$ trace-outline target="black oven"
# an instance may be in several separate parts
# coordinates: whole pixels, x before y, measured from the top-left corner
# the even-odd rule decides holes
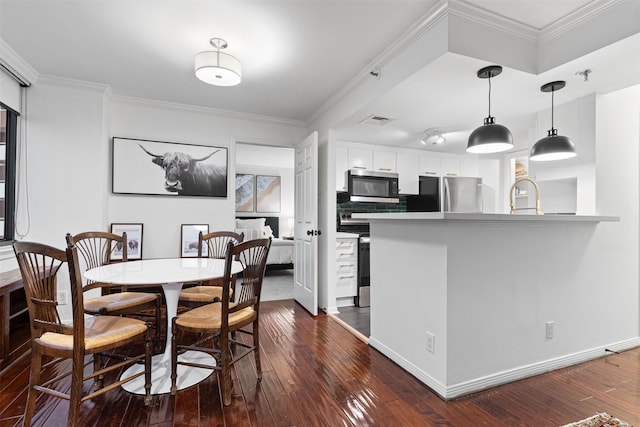
[[[398,174],[389,172],[380,172],[365,170],[354,169],[346,171],[346,176],[347,192],[349,196],[349,201],[354,202],[366,202],[399,203]]]

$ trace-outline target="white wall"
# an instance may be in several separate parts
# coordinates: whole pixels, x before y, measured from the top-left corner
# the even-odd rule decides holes
[[[280,237],[287,235],[292,235],[289,228],[288,219],[294,217],[294,180],[295,176],[294,167],[295,150],[291,148],[276,147],[250,144],[238,143],[236,146],[236,155],[235,159],[236,167],[236,173],[244,173],[258,175],[281,176],[281,205],[279,213],[266,213],[265,216],[275,216],[279,217],[279,223]],[[237,216],[251,216],[262,215],[259,212],[247,213],[236,213]]]
[[[224,147],[228,148],[228,198],[139,196],[108,194],[108,217],[110,222],[144,222],[143,258],[152,258],[179,256],[180,242],[180,225],[184,223],[209,224],[210,229],[233,229],[235,214],[235,141],[260,139],[274,141],[292,146],[296,141],[301,140],[305,130],[299,127],[271,122],[216,115],[211,110],[156,103],[133,99],[115,98],[111,104],[110,136],[116,136]]]
[[[107,230],[112,222],[140,222],[144,224],[143,258],[179,257],[180,225],[184,223],[206,223],[213,229],[233,227],[235,214],[234,179],[228,179],[228,198],[174,197],[111,194],[111,138],[115,136],[225,147],[229,150],[228,177],[235,177],[235,141],[239,139],[268,141],[276,145],[292,145],[303,138],[305,132],[302,127],[258,118],[217,114],[212,110],[126,98],[109,98],[106,86],[42,78],[28,90],[28,107],[24,117],[27,121],[26,141],[27,163],[19,166],[18,189],[24,195],[17,209],[17,226],[19,231],[28,231],[22,239],[41,242],[62,248],[65,244],[65,234],[91,230]],[[3,270],[17,267],[14,257],[7,257],[2,266]],[[69,318],[70,305],[61,308],[61,317]],[[61,289],[68,288],[68,280],[61,280]]]

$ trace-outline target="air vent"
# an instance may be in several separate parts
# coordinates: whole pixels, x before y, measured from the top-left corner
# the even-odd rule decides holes
[[[394,120],[390,118],[377,115],[371,115],[365,119],[360,122],[362,124],[375,125],[380,126],[385,125],[390,122]]]

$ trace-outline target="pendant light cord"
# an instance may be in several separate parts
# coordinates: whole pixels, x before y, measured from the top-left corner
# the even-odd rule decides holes
[[[552,103],[551,120],[551,128],[553,131],[554,127],[554,96],[555,90],[553,90],[551,91],[552,95]]]
[[[491,75],[489,75],[488,82],[489,86],[488,101],[488,108],[489,106],[488,116],[491,117],[491,79]]]

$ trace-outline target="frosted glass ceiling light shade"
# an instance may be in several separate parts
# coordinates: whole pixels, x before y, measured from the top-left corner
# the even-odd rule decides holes
[[[551,127],[546,136],[535,143],[530,152],[530,160],[535,161],[549,161],[566,159],[571,158],[576,156],[575,147],[574,143],[566,136],[559,136],[554,126],[554,92],[565,87],[566,83],[563,81],[556,81],[545,84],[541,88],[541,92],[552,92],[552,98],[551,121]]]
[[[211,38],[210,43],[217,50],[199,52],[195,57],[195,73],[198,79],[206,83],[219,86],[233,86],[241,83],[241,65],[238,59],[221,51],[227,47],[227,42],[222,39],[216,38]]]
[[[495,118],[491,116],[491,78],[499,75],[502,71],[502,67],[497,65],[491,65],[478,70],[477,77],[487,79],[489,84],[489,114],[484,120],[483,126],[479,127],[472,132],[469,137],[466,151],[470,153],[481,154],[493,153],[505,151],[513,148],[513,140],[511,132],[505,126],[495,123]]]

